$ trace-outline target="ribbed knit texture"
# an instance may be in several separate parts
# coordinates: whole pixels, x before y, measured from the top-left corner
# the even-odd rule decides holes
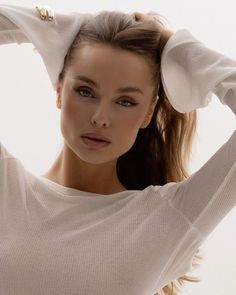
[[[34,175],[25,169],[20,161],[12,156],[3,145],[1,145],[0,176],[0,295],[46,295],[72,294],[135,295],[152,294],[170,281],[191,270],[191,259],[197,249],[231,209],[236,205],[236,130],[229,139],[202,168],[185,181],[177,183],[171,182],[163,186],[150,186],[142,191],[127,191],[109,195],[103,195],[85,192],[65,187],[39,176]]]
[[[192,257],[205,240],[236,204],[236,130],[231,136],[203,166],[186,180],[178,183],[170,182],[163,186],[150,186],[141,191],[133,190],[107,195],[95,194],[66,187],[36,175],[25,169],[21,161],[10,154],[6,147],[0,142],[0,295],[148,295],[152,295],[171,281],[191,271]],[[229,68],[230,60],[222,57],[211,50],[201,46],[196,42],[184,42],[185,31],[180,31],[170,39],[164,52],[165,60],[163,64],[166,84],[171,95],[170,100],[176,107],[190,109],[194,106],[206,106],[210,97],[207,87],[199,88],[199,92],[203,89],[205,94],[199,97],[199,101],[190,102],[191,97],[184,95],[185,81],[196,87],[201,84],[194,84],[202,72],[206,73],[200,83],[211,81],[212,91],[218,96],[222,103],[227,104],[236,114],[236,71],[235,60]],[[188,70],[195,73],[195,78],[191,81],[186,80],[190,75],[182,72],[182,80],[176,75],[175,87],[171,89],[172,85],[167,66],[171,66],[171,59],[180,52],[184,57],[191,53],[191,48],[199,52],[198,59],[188,59]],[[0,44],[27,42],[20,30],[14,31],[14,25],[7,22],[7,18],[1,17]],[[174,89],[179,92],[182,102],[174,101],[175,95]],[[187,64],[179,55],[178,64]],[[218,58],[220,63],[215,62],[206,56]],[[219,67],[220,71],[213,71],[212,66]],[[178,51],[173,50],[176,41]],[[182,71],[183,66],[176,66]],[[168,48],[172,50],[168,56]],[[4,33],[6,26],[9,31]],[[220,76],[215,75],[219,72]]]

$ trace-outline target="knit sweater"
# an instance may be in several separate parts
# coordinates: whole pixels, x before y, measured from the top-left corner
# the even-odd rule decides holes
[[[82,191],[64,186],[32,173],[25,168],[21,161],[12,155],[0,141],[0,295],[60,295],[64,294],[89,295],[93,294],[110,295],[152,295],[171,281],[191,271],[192,258],[198,248],[236,204],[236,130],[231,136],[201,168],[184,181],[178,182],[170,182],[164,185],[151,185],[142,190],[129,190],[108,195],[104,195]],[[236,76],[232,74],[217,82],[212,91],[235,112],[236,90]],[[183,44],[182,49],[189,48],[191,44]],[[209,48],[208,55],[213,54]],[[174,39],[170,39],[168,47]],[[225,73],[229,68],[225,67]]]
[[[162,186],[149,186],[142,191],[133,190],[107,195],[96,194],[65,187],[40,176],[36,176],[26,170],[20,161],[9,153],[5,147],[1,144],[0,161],[0,295],[23,295],[27,294],[42,295],[74,294],[135,295],[152,294],[170,281],[190,271],[192,258],[196,250],[233,207],[236,202],[236,130],[231,137],[209,160],[206,164],[186,180],[178,183],[172,182]]]

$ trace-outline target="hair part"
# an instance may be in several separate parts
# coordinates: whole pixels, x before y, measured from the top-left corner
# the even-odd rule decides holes
[[[102,11],[90,19],[83,22],[78,33],[70,47],[64,61],[64,66],[58,78],[58,83],[62,82],[68,68],[73,63],[73,53],[78,50],[85,44],[90,44],[94,43],[108,45],[118,49],[125,50],[138,54],[143,57],[147,58],[152,70],[153,94],[153,100],[156,104],[151,121],[147,127],[139,130],[136,140],[134,144],[129,151],[119,157],[117,161],[117,174],[122,184],[129,190],[142,190],[151,185],[164,185],[169,182],[179,182],[189,177],[188,168],[192,144],[196,130],[197,120],[197,115],[196,110],[188,113],[180,113],[173,108],[167,97],[162,84],[160,71],[161,65],[160,38],[161,34],[158,30],[155,21],[136,21],[134,16],[117,11]],[[199,278],[184,275],[171,282],[154,295],[179,295],[182,289],[184,281],[195,282],[200,282]],[[198,254],[199,248],[192,260],[192,269],[198,268],[203,257]],[[156,21],[166,27],[162,18],[165,19],[162,15],[154,12],[147,13],[156,17]]]

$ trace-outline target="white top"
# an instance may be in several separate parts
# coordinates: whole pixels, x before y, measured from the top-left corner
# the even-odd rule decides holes
[[[206,107],[211,100],[213,93],[220,99],[221,103],[230,107],[236,115],[235,83],[236,79],[236,61],[208,47],[194,36],[186,29],[180,29],[171,36],[164,48],[161,59],[161,77],[164,89],[173,107],[181,113],[190,112],[196,109]]]
[[[150,186],[141,191],[133,190],[107,195],[96,194],[65,187],[27,171],[19,160],[9,153],[0,142],[0,295],[24,295],[28,294],[41,295],[49,294],[54,295],[74,294],[89,295],[93,294],[112,295],[152,295],[174,279],[191,271],[191,260],[198,248],[236,204],[236,129],[230,137],[206,163],[186,180],[177,183],[171,182],[163,186]],[[225,102],[236,113],[236,76],[227,74],[230,68],[221,63],[220,68],[225,71],[224,80],[216,67],[220,64],[214,63],[215,68],[210,67],[211,57],[218,58],[212,50],[204,48],[204,55],[209,57],[204,64],[207,75],[203,80],[205,90],[209,81],[220,100]],[[181,30],[172,35],[166,46],[172,45],[172,57],[175,52],[173,43],[184,39]],[[169,88],[170,97],[180,108],[188,105],[186,101],[182,104],[166,79],[166,84]],[[184,55],[174,55],[179,63],[190,69],[193,61]],[[186,44],[183,42],[181,52],[189,52],[197,47],[198,52],[203,49],[194,42]],[[180,76],[176,76],[175,84],[182,90],[186,86]],[[219,73],[217,84],[211,82],[212,73]],[[189,79],[188,86],[197,87],[194,80]],[[201,66],[201,60],[194,64],[195,70]],[[231,64],[236,69],[234,60]],[[181,56],[186,57],[181,62]]]
[[[153,294],[169,282],[191,270],[191,259],[197,249],[220,222],[236,204],[236,130],[231,137],[209,160],[203,167],[186,180],[178,183],[171,182],[163,186],[150,186],[141,191],[132,190],[108,195],[89,193],[65,187],[44,178],[35,176],[25,169],[20,161],[13,156],[1,144],[0,163],[0,295],[22,295],[29,294],[40,295],[79,294],[88,295],[95,294],[136,295]]]

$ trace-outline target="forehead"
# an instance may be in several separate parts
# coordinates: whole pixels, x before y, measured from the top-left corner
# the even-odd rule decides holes
[[[80,74],[92,77],[98,81],[105,82],[111,81],[115,81],[119,84],[126,84],[130,82],[137,85],[143,84],[141,85],[148,87],[152,86],[152,73],[151,69],[150,62],[147,58],[130,51],[121,49],[115,48],[109,45],[103,44],[92,43],[86,44],[81,47],[73,52],[73,61],[69,69],[69,70],[72,75],[76,75]]]

